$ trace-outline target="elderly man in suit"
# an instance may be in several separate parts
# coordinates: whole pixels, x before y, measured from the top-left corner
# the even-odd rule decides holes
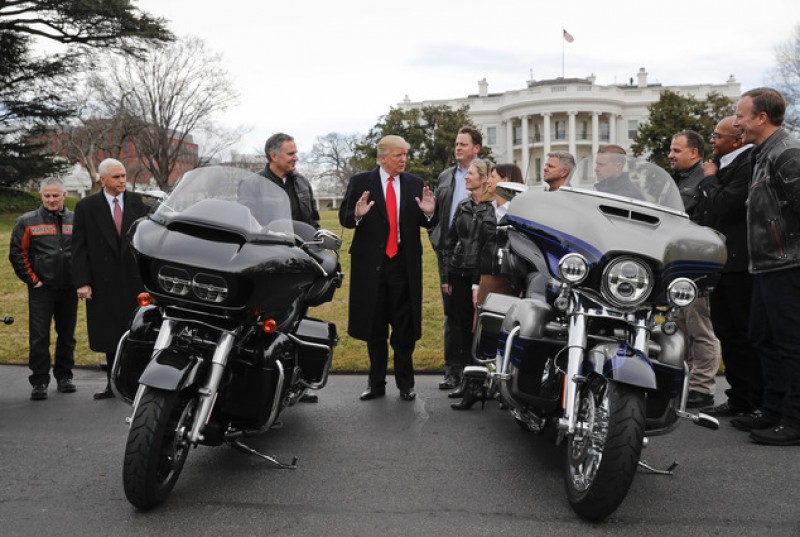
[[[390,135],[382,138],[377,145],[378,167],[371,171],[357,174],[350,179],[339,213],[341,225],[355,230],[350,252],[351,267],[348,334],[367,343],[370,365],[368,389],[359,397],[362,401],[384,396],[388,356],[387,337],[394,352],[395,381],[403,400],[410,401],[415,398],[412,356],[416,341],[421,337],[422,289],[422,248],[420,240],[420,227],[428,228],[436,224],[434,196],[421,178],[404,172],[409,144],[399,136]]]
[[[137,305],[136,297],[143,289],[137,266],[131,252],[128,231],[135,220],[148,214],[149,208],[138,194],[126,191],[127,182],[125,169],[122,163],[114,159],[106,159],[97,167],[102,190],[79,201],[75,210],[72,247],[73,251],[72,278],[79,298],[87,300],[87,322],[90,347],[94,352],[105,352],[109,378],[118,342],[128,326],[131,316]],[[108,383],[105,390],[94,395],[95,399],[111,398],[113,394]]]

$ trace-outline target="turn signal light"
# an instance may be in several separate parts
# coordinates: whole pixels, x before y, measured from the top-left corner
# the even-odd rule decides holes
[[[277,328],[277,323],[273,318],[268,318],[263,322],[262,327],[263,331],[268,334],[274,333]]]
[[[146,292],[143,292],[137,295],[137,302],[140,307],[142,307],[149,306],[152,302],[152,298],[150,294]]]

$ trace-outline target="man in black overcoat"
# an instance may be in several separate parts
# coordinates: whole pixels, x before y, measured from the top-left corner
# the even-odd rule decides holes
[[[126,191],[127,182],[125,169],[122,163],[114,159],[105,159],[98,167],[99,181],[103,187],[101,191],[78,201],[75,211],[72,246],[73,251],[72,277],[79,299],[86,299],[86,304],[89,345],[93,351],[105,353],[109,378],[118,342],[128,327],[131,316],[137,305],[137,295],[144,290],[130,247],[128,230],[135,221],[149,212],[149,208],[138,194]],[[108,383],[105,390],[94,395],[95,399],[111,398],[113,394]]]
[[[749,413],[761,407],[763,388],[761,365],[748,334],[752,295],[753,277],[748,271],[749,259],[747,240],[747,200],[752,173],[751,155],[752,145],[743,143],[741,130],[734,128],[735,115],[720,120],[711,136],[714,158],[703,165],[704,178],[699,185],[703,195],[697,206],[698,222],[718,230],[725,236],[728,258],[719,280],[710,297],[711,319],[715,333],[720,342],[725,369],[725,375],[730,387],[725,392],[729,399],[722,404],[701,410],[714,416],[734,416]]]
[[[436,224],[434,196],[421,178],[405,172],[408,145],[402,137],[390,135],[381,139],[377,146],[378,167],[371,171],[357,174],[350,179],[339,213],[341,225],[355,230],[350,250],[351,264],[348,334],[357,339],[366,341],[370,360],[369,386],[360,398],[364,401],[384,396],[388,356],[387,337],[394,352],[395,381],[402,399],[409,401],[415,399],[412,355],[417,341],[421,336],[422,294],[422,246],[420,240],[420,227],[428,228]],[[387,212],[387,199],[391,208],[391,196],[395,199],[396,213],[392,219]]]

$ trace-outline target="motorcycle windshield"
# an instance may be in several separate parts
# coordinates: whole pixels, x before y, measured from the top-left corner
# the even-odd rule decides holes
[[[564,189],[608,197],[620,198],[633,203],[659,207],[684,212],[684,208],[680,193],[674,180],[664,169],[643,159],[614,153],[599,153],[582,159],[573,171]]]
[[[234,232],[243,235],[249,240],[270,240],[285,241],[294,238],[290,202],[285,191],[270,180],[247,170],[236,168],[216,166],[196,169],[184,174],[167,199],[163,201],[150,218],[165,225],[184,223]]]

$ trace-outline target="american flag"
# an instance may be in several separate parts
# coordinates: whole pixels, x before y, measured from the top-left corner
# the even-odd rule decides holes
[[[564,38],[568,43],[572,43],[574,40],[573,36],[565,29],[562,29]]]

